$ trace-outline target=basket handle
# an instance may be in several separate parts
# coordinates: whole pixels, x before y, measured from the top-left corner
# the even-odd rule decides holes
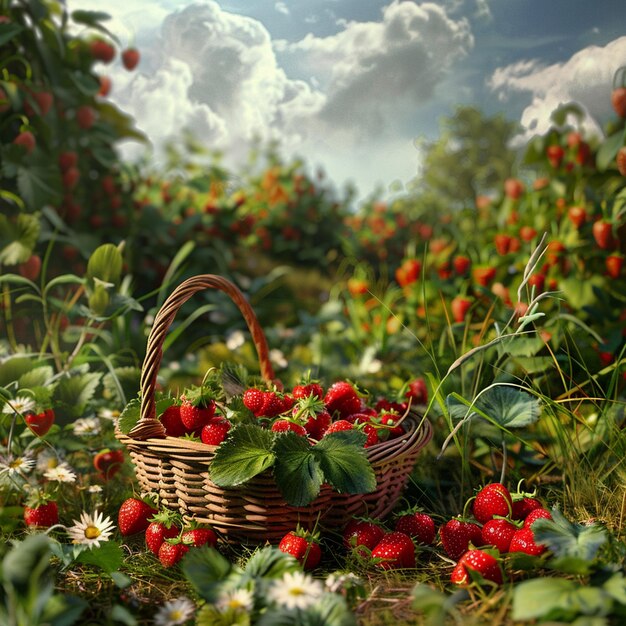
[[[211,288],[217,289],[227,294],[237,306],[245,319],[258,355],[261,375],[266,382],[280,385],[280,381],[276,380],[270,360],[266,337],[252,308],[241,291],[230,281],[218,275],[206,274],[192,277],[179,284],[165,301],[156,316],[148,338],[145,358],[142,367],[140,383],[141,397],[141,406],[140,419],[129,433],[129,437],[141,440],[153,437],[165,437],[166,433],[163,426],[156,416],[155,392],[158,373],[161,365],[163,344],[170,326],[182,305],[194,295],[200,291]]]

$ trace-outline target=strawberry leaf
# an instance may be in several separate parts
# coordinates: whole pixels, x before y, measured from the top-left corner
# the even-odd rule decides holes
[[[101,568],[108,573],[116,571],[120,568],[123,563],[124,556],[121,547],[115,541],[107,541],[95,548],[82,551],[79,555],[76,560],[81,563],[91,564]]]
[[[266,578],[267,579],[281,579],[285,573],[299,570],[300,566],[291,556],[279,550],[273,546],[266,546],[255,551],[248,561],[245,566],[244,579]]]
[[[187,579],[203,599],[210,603],[215,603],[222,592],[224,581],[230,578],[239,577],[240,569],[233,565],[213,547],[202,546],[189,551],[180,564]]]
[[[140,419],[141,402],[139,398],[134,398],[124,408],[118,419],[118,429],[124,434],[128,434]]]
[[[327,435],[317,444],[312,449],[324,474],[325,480],[340,493],[368,493],[374,491],[377,484],[374,472],[365,453],[363,446],[366,440],[366,435],[355,431],[343,431]]]
[[[317,460],[312,448],[307,439],[292,432],[286,432],[277,438],[275,446],[276,460],[274,470],[274,475],[278,486],[287,503],[293,506],[306,506],[318,496],[324,477],[323,473]]]
[[[257,425],[243,424],[232,429],[227,439],[219,446],[209,469],[209,477],[217,486],[228,487],[240,485],[272,466],[275,460],[273,449],[275,436],[271,431],[263,429]]]

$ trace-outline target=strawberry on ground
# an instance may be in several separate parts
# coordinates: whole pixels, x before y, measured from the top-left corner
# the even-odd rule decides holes
[[[59,522],[58,509],[57,503],[54,501],[46,501],[48,502],[38,504],[31,506],[25,506],[23,514],[26,525],[32,527],[48,528],[58,523]]]
[[[516,525],[504,518],[494,518],[485,523],[482,528],[481,535],[482,539],[481,544],[495,547],[502,553],[508,552],[512,537],[518,528]]]
[[[181,536],[181,540],[183,544],[192,547],[199,547],[203,545],[208,545],[214,548],[217,543],[217,535],[211,528],[205,527],[197,527],[184,530]]]
[[[482,541],[481,528],[478,524],[458,518],[453,518],[440,528],[440,538],[444,549],[447,555],[452,559],[457,560],[467,551],[470,544],[476,546],[480,545]]]
[[[143,500],[132,497],[125,500],[120,507],[118,514],[118,527],[122,536],[127,536],[145,531],[150,523],[149,519],[159,511]]]
[[[120,471],[124,462],[124,452],[120,449],[114,449],[112,450],[107,448],[100,451],[96,454],[93,460],[93,467],[99,472],[100,476],[103,480],[109,480]]]
[[[150,522],[145,532],[145,539],[146,545],[151,552],[158,556],[160,547],[164,541],[178,536],[180,532],[180,528],[176,523],[178,516],[171,511],[164,509],[152,517]]]
[[[381,540],[385,534],[383,527],[376,520],[353,518],[347,524],[343,532],[343,544],[348,549],[356,550],[359,555],[363,557],[367,556]],[[367,551],[361,548],[366,547]]]
[[[513,534],[509,549],[510,552],[522,552],[529,555],[538,556],[545,552],[546,546],[535,543],[534,533],[530,527],[525,527],[520,529],[519,529]]]
[[[477,494],[473,502],[472,510],[473,514],[477,521],[484,524],[495,516],[500,516],[505,517],[511,515],[512,505],[512,499],[509,491],[502,483],[490,483],[482,488]]]
[[[321,559],[321,549],[316,536],[302,529],[299,528],[294,531],[289,532],[279,541],[278,549],[283,552],[291,555],[302,565],[303,569],[307,570],[315,568],[319,563]]]
[[[431,516],[416,509],[411,509],[400,513],[396,520],[395,529],[397,531],[403,532],[408,535],[421,544],[427,545],[431,545],[434,541],[436,533],[434,521]]]
[[[178,540],[174,539],[175,540],[165,540],[161,545],[159,549],[158,556],[159,560],[164,567],[169,568],[177,564],[188,551],[189,547]]]
[[[386,533],[374,548],[371,555],[373,559],[377,559],[376,566],[383,569],[414,568],[416,563],[415,558],[415,547],[411,538],[405,533],[398,531]]]
[[[542,503],[536,498],[528,496],[525,496],[520,499],[513,499],[512,512],[511,516],[513,520],[524,520],[528,515],[532,511],[539,508],[543,508]]]
[[[473,550],[466,551],[460,559],[454,569],[451,576],[451,581],[456,584],[464,585],[471,581],[468,569],[478,573],[486,580],[491,581],[499,585],[503,583],[502,571],[496,558],[483,550]]]
[[[537,508],[532,511],[528,514],[524,520],[524,528],[531,528],[533,523],[538,519],[553,519],[550,511],[544,508]]]

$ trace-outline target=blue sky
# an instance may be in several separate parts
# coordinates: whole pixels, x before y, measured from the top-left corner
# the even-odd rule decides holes
[[[158,161],[165,141],[185,127],[208,146],[223,151],[228,164],[244,163],[253,138],[278,139],[285,154],[302,156],[312,168],[321,167],[339,188],[348,181],[356,185],[361,197],[411,179],[419,169],[421,154],[418,140],[437,138],[439,118],[450,115],[457,104],[477,106],[488,114],[501,113],[522,125],[521,141],[548,129],[550,112],[560,103],[576,100],[589,112],[582,131],[596,134],[610,115],[611,78],[618,67],[626,64],[626,3],[622,0],[447,0],[440,2],[420,2],[412,0],[199,0],[108,0],[105,10],[113,16],[109,26],[124,44],[135,43],[143,55],[137,72],[127,73],[117,64],[101,68],[113,78],[112,99],[133,116],[150,138]],[[69,8],[103,10],[102,0],[67,0]],[[124,149],[130,159],[138,154],[136,146]]]

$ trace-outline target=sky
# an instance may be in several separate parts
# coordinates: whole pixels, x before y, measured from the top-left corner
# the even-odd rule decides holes
[[[163,162],[163,145],[186,129],[211,150],[223,151],[225,163],[235,168],[245,163],[254,140],[278,140],[284,158],[301,157],[312,170],[322,169],[338,189],[351,184],[361,199],[401,188],[419,172],[423,142],[438,138],[441,118],[452,115],[457,105],[475,106],[490,116],[500,113],[521,124],[520,143],[550,127],[550,113],[560,104],[576,100],[587,113],[581,131],[600,134],[602,126],[612,115],[610,97],[613,74],[626,61],[626,2],[620,0],[446,0],[434,3],[411,0],[121,0],[66,0],[67,9],[105,10],[112,18],[105,23],[124,46],[135,45],[141,52],[141,63],[133,73],[124,70],[119,61],[100,70],[113,78],[112,101],[136,119],[136,125],[149,136],[154,163]],[[136,144],[122,147],[126,158],[136,159],[144,149]]]

